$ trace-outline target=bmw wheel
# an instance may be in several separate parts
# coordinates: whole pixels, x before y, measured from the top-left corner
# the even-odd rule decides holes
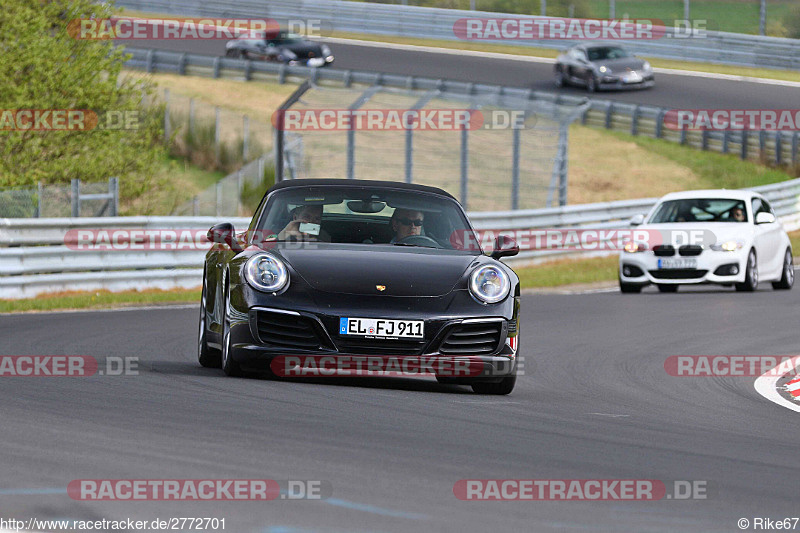
[[[784,259],[783,272],[780,281],[772,283],[773,288],[777,290],[788,290],[793,287],[794,275],[794,270],[792,253],[791,249],[787,249],[785,255]]]
[[[737,291],[751,292],[756,290],[758,286],[758,270],[755,251],[751,250],[751,251],[748,257],[746,269],[745,280],[743,283],[736,283],[735,287]]]

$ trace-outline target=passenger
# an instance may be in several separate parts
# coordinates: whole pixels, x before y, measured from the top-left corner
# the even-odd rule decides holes
[[[300,205],[292,210],[292,219],[278,235],[278,240],[318,241],[325,242],[331,242],[331,236],[319,227],[322,221],[323,205]],[[312,231],[306,232],[300,232],[300,224],[312,224],[318,227],[309,229],[316,229],[316,233]]]

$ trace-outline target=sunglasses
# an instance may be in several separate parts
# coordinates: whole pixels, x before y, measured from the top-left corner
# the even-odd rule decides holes
[[[423,220],[421,219],[416,219],[400,218],[399,217],[398,222],[406,226],[411,226],[412,224],[415,226],[422,226],[423,224]]]

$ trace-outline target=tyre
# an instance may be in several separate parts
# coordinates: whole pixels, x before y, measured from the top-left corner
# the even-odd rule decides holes
[[[758,286],[758,270],[755,251],[751,249],[747,262],[745,280],[743,283],[736,283],[734,288],[738,291],[749,292],[755,291]]]
[[[638,284],[626,283],[619,279],[619,285],[621,292],[627,294],[640,293],[643,287],[643,286]]]
[[[792,288],[794,279],[794,269],[791,249],[787,249],[785,253],[784,259],[783,272],[780,281],[772,283],[773,289],[778,290],[789,290]]]
[[[586,81],[586,87],[588,92],[593,93],[597,92],[598,89],[596,77],[595,78],[594,74],[589,74]]]
[[[243,374],[238,364],[234,361],[231,353],[230,328],[230,320],[228,311],[230,299],[229,288],[226,280],[225,288],[223,316],[222,352],[221,355],[221,365],[223,370],[226,375],[235,377],[242,376]]]
[[[561,88],[567,86],[566,76],[565,72],[559,67],[557,67],[555,73],[555,83],[556,87]]]
[[[471,387],[472,387],[474,393],[492,395],[506,395],[511,393],[515,386],[517,376],[516,374],[503,378],[500,382],[494,383],[478,382],[472,383]]]
[[[659,291],[663,293],[674,293],[678,291],[678,289],[679,285],[675,284],[658,284],[657,286]]]
[[[203,286],[201,294],[201,305],[199,321],[198,350],[198,360],[201,366],[208,368],[220,368],[221,364],[221,353],[217,350],[210,348],[207,342],[206,315],[206,291],[205,274],[204,272],[203,282]]]

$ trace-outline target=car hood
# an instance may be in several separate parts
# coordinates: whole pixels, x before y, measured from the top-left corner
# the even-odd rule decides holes
[[[642,70],[644,67],[644,60],[634,57],[629,57],[627,58],[622,58],[611,60],[600,60],[592,62],[598,67],[605,66],[611,69],[612,73],[615,74],[624,73],[626,69],[637,70]]]
[[[470,266],[478,260],[477,256],[425,248],[415,248],[380,245],[355,246],[320,244],[318,248],[303,248],[299,249],[283,248],[277,251],[290,266],[313,290],[331,293],[359,295],[374,295],[421,297],[441,296],[451,292]]]
[[[679,237],[689,236],[690,240],[702,239],[702,243],[706,245],[725,242],[730,240],[743,241],[749,241],[753,233],[753,227],[750,223],[710,222],[694,222],[686,223],[642,224],[633,230],[656,231],[660,234],[648,238],[656,243],[660,238],[662,243],[667,244],[673,242],[674,234],[683,234]],[[687,242],[681,240],[677,242]]]

